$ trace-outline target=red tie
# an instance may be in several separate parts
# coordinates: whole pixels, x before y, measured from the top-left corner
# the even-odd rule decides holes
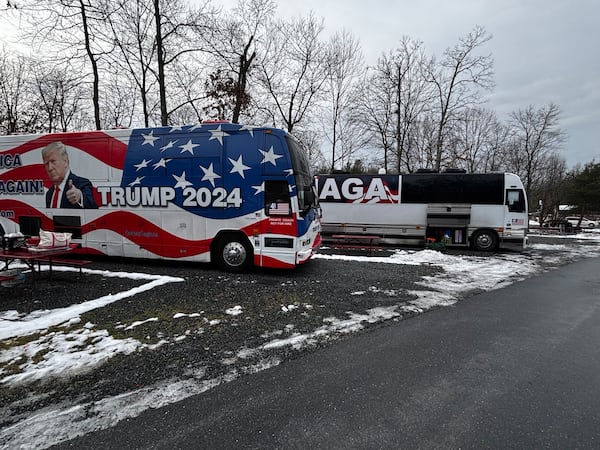
[[[57,208],[60,195],[60,188],[57,186],[56,185],[53,194],[52,203],[51,207],[53,208]]]

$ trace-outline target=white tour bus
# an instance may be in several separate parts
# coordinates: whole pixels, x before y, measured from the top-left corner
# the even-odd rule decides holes
[[[472,247],[477,250],[490,251],[500,247],[523,249],[527,244],[528,217],[526,192],[518,175],[507,173],[472,174],[451,172],[443,173],[419,173],[395,175],[319,175],[317,179],[319,200],[322,211],[321,223],[323,239],[328,241],[334,235],[378,235],[382,244],[403,244],[414,245],[436,242],[452,246]]]
[[[114,256],[170,259],[205,262],[214,261],[225,270],[239,271],[253,265],[262,267],[291,268],[308,261],[320,243],[320,226],[312,176],[307,155],[298,142],[285,131],[267,127],[252,127],[229,123],[211,122],[197,125],[36,135],[13,135],[0,137],[0,235],[20,230],[25,235],[36,236],[40,230],[72,233],[73,242],[82,245],[78,252]]]

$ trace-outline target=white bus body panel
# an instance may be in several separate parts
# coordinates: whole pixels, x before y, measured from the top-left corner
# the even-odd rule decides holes
[[[397,177],[397,193],[393,188],[396,176],[382,176],[387,182],[374,182],[379,176],[335,175],[324,176],[319,179],[320,204],[322,211],[322,231],[324,240],[330,240],[333,234],[353,234],[378,235],[382,244],[400,244],[423,245],[433,229],[447,231],[451,238],[451,245],[469,246],[474,233],[484,230],[494,233],[501,247],[523,249],[527,242],[526,199],[521,181],[515,174],[494,174],[493,179],[497,186],[494,196],[496,204],[459,203],[402,203],[402,176]],[[522,191],[526,210],[516,213],[510,212],[506,202],[506,190]],[[381,192],[381,188],[371,187],[386,185],[385,193],[378,198],[373,196],[373,192]],[[331,177],[337,180],[334,186]],[[360,188],[364,188],[362,198]],[[448,216],[447,223],[443,217]]]

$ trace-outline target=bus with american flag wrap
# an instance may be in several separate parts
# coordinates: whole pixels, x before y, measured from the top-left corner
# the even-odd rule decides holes
[[[12,135],[0,137],[0,233],[18,230],[25,235],[34,236],[41,230],[72,233],[73,242],[82,244],[78,252],[113,256],[211,262],[228,271],[241,271],[253,266],[279,268],[292,268],[309,260],[320,244],[320,223],[314,185],[307,155],[298,141],[285,131],[267,127],[253,127],[219,121],[183,126],[29,135]]]
[[[490,251],[500,248],[524,249],[527,244],[528,219],[527,196],[521,179],[513,173],[467,173],[456,171],[440,173],[424,171],[410,174],[392,175],[357,175],[345,174],[319,175],[317,179],[319,200],[322,211],[322,234],[324,240],[329,240],[331,236],[352,235],[370,235],[380,237],[379,242],[386,244],[420,245],[434,243],[441,246],[469,247],[481,251]]]

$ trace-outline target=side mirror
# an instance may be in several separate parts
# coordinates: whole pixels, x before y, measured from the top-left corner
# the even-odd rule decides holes
[[[304,197],[305,201],[306,204],[313,205],[314,203],[315,198],[312,189],[306,189],[304,193]]]

